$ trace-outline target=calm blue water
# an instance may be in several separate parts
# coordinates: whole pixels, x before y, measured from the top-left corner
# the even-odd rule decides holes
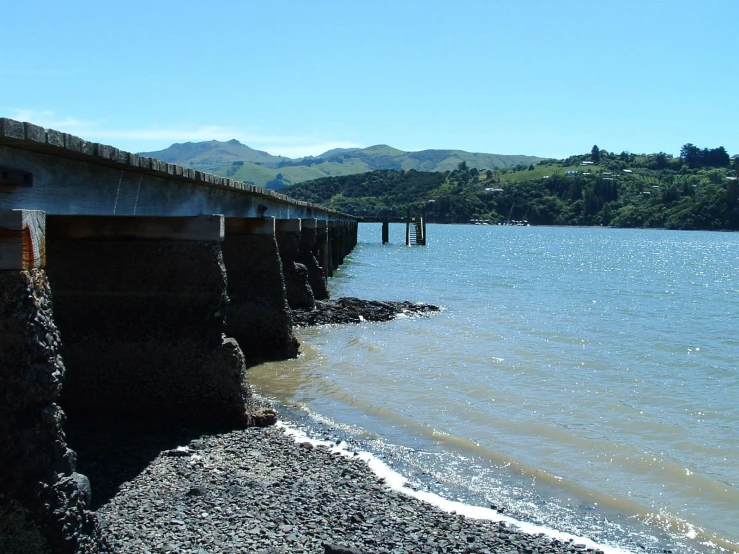
[[[426,302],[444,306],[444,311],[430,318],[300,330],[301,358],[251,369],[250,379],[259,393],[302,411],[320,433],[341,433],[357,445],[384,457],[421,486],[471,503],[500,506],[513,516],[633,550],[696,552],[739,551],[739,234],[615,229],[429,225],[428,247],[404,247],[402,225],[391,225],[391,245],[380,245],[380,224],[360,224],[359,244],[330,284],[333,296]]]

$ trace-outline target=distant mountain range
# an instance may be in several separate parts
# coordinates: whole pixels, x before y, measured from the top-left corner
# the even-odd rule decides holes
[[[415,152],[402,151],[386,145],[378,145],[365,148],[334,149],[317,156],[312,156],[295,159],[272,155],[266,152],[253,149],[234,139],[226,142],[214,141],[177,143],[161,151],[141,152],[141,155],[254,184],[259,186],[276,190],[301,182],[324,177],[356,174],[380,169],[411,170],[438,172],[455,170],[462,160],[471,168],[490,169],[535,164],[543,158],[533,156],[472,153],[459,150],[426,150]]]

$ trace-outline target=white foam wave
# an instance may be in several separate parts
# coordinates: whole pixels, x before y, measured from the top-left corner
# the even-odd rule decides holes
[[[514,526],[523,532],[534,535],[543,534],[547,537],[565,542],[572,541],[590,548],[601,550],[606,554],[633,554],[633,551],[621,547],[598,543],[584,537],[580,537],[548,527],[517,520],[491,509],[449,500],[431,492],[415,490],[407,486],[408,482],[401,474],[391,468],[381,460],[369,452],[360,451],[355,455],[354,451],[350,451],[346,442],[335,443],[328,441],[310,438],[302,430],[282,421],[278,421],[277,426],[298,443],[307,442],[315,446],[321,446],[329,448],[331,452],[347,457],[358,457],[367,463],[369,469],[379,477],[383,479],[390,489],[425,502],[447,512],[453,512],[470,518],[504,523]]]

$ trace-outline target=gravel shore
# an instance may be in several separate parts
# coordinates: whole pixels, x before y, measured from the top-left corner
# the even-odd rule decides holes
[[[111,553],[276,553],[281,552],[389,553],[430,552],[459,553],[549,553],[598,552],[581,545],[524,534],[504,524],[471,519],[446,512],[390,489],[358,456],[346,457],[325,446],[297,442],[282,429],[274,426],[207,434],[191,433],[156,443],[141,434],[131,435],[127,453],[120,445],[106,450],[107,459],[90,465],[90,471],[104,468],[117,479],[107,480],[104,474],[92,475],[93,485],[100,482],[103,498],[96,511]],[[130,454],[132,450],[145,453],[139,457]]]

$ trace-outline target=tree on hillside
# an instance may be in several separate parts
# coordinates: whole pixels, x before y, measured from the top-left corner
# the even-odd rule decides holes
[[[680,158],[688,167],[693,168],[698,167],[700,164],[701,153],[698,147],[691,143],[687,143],[680,149]]]
[[[707,152],[706,161],[707,165],[714,167],[728,167],[730,164],[730,158],[728,153],[722,145],[720,147],[708,150]]]
[[[601,156],[600,150],[598,146],[594,145],[591,150],[591,160],[596,163],[600,162]]]
[[[656,169],[663,169],[668,166],[667,165],[667,156],[664,152],[660,152],[654,156],[654,160]]]
[[[727,152],[723,146],[711,149],[705,148],[701,149],[691,143],[687,143],[681,148],[680,157],[689,168],[694,169],[704,167],[728,167],[730,164],[730,158]]]
[[[619,159],[625,163],[629,163],[633,162],[634,158],[633,154],[627,151],[622,151],[619,155]]]

